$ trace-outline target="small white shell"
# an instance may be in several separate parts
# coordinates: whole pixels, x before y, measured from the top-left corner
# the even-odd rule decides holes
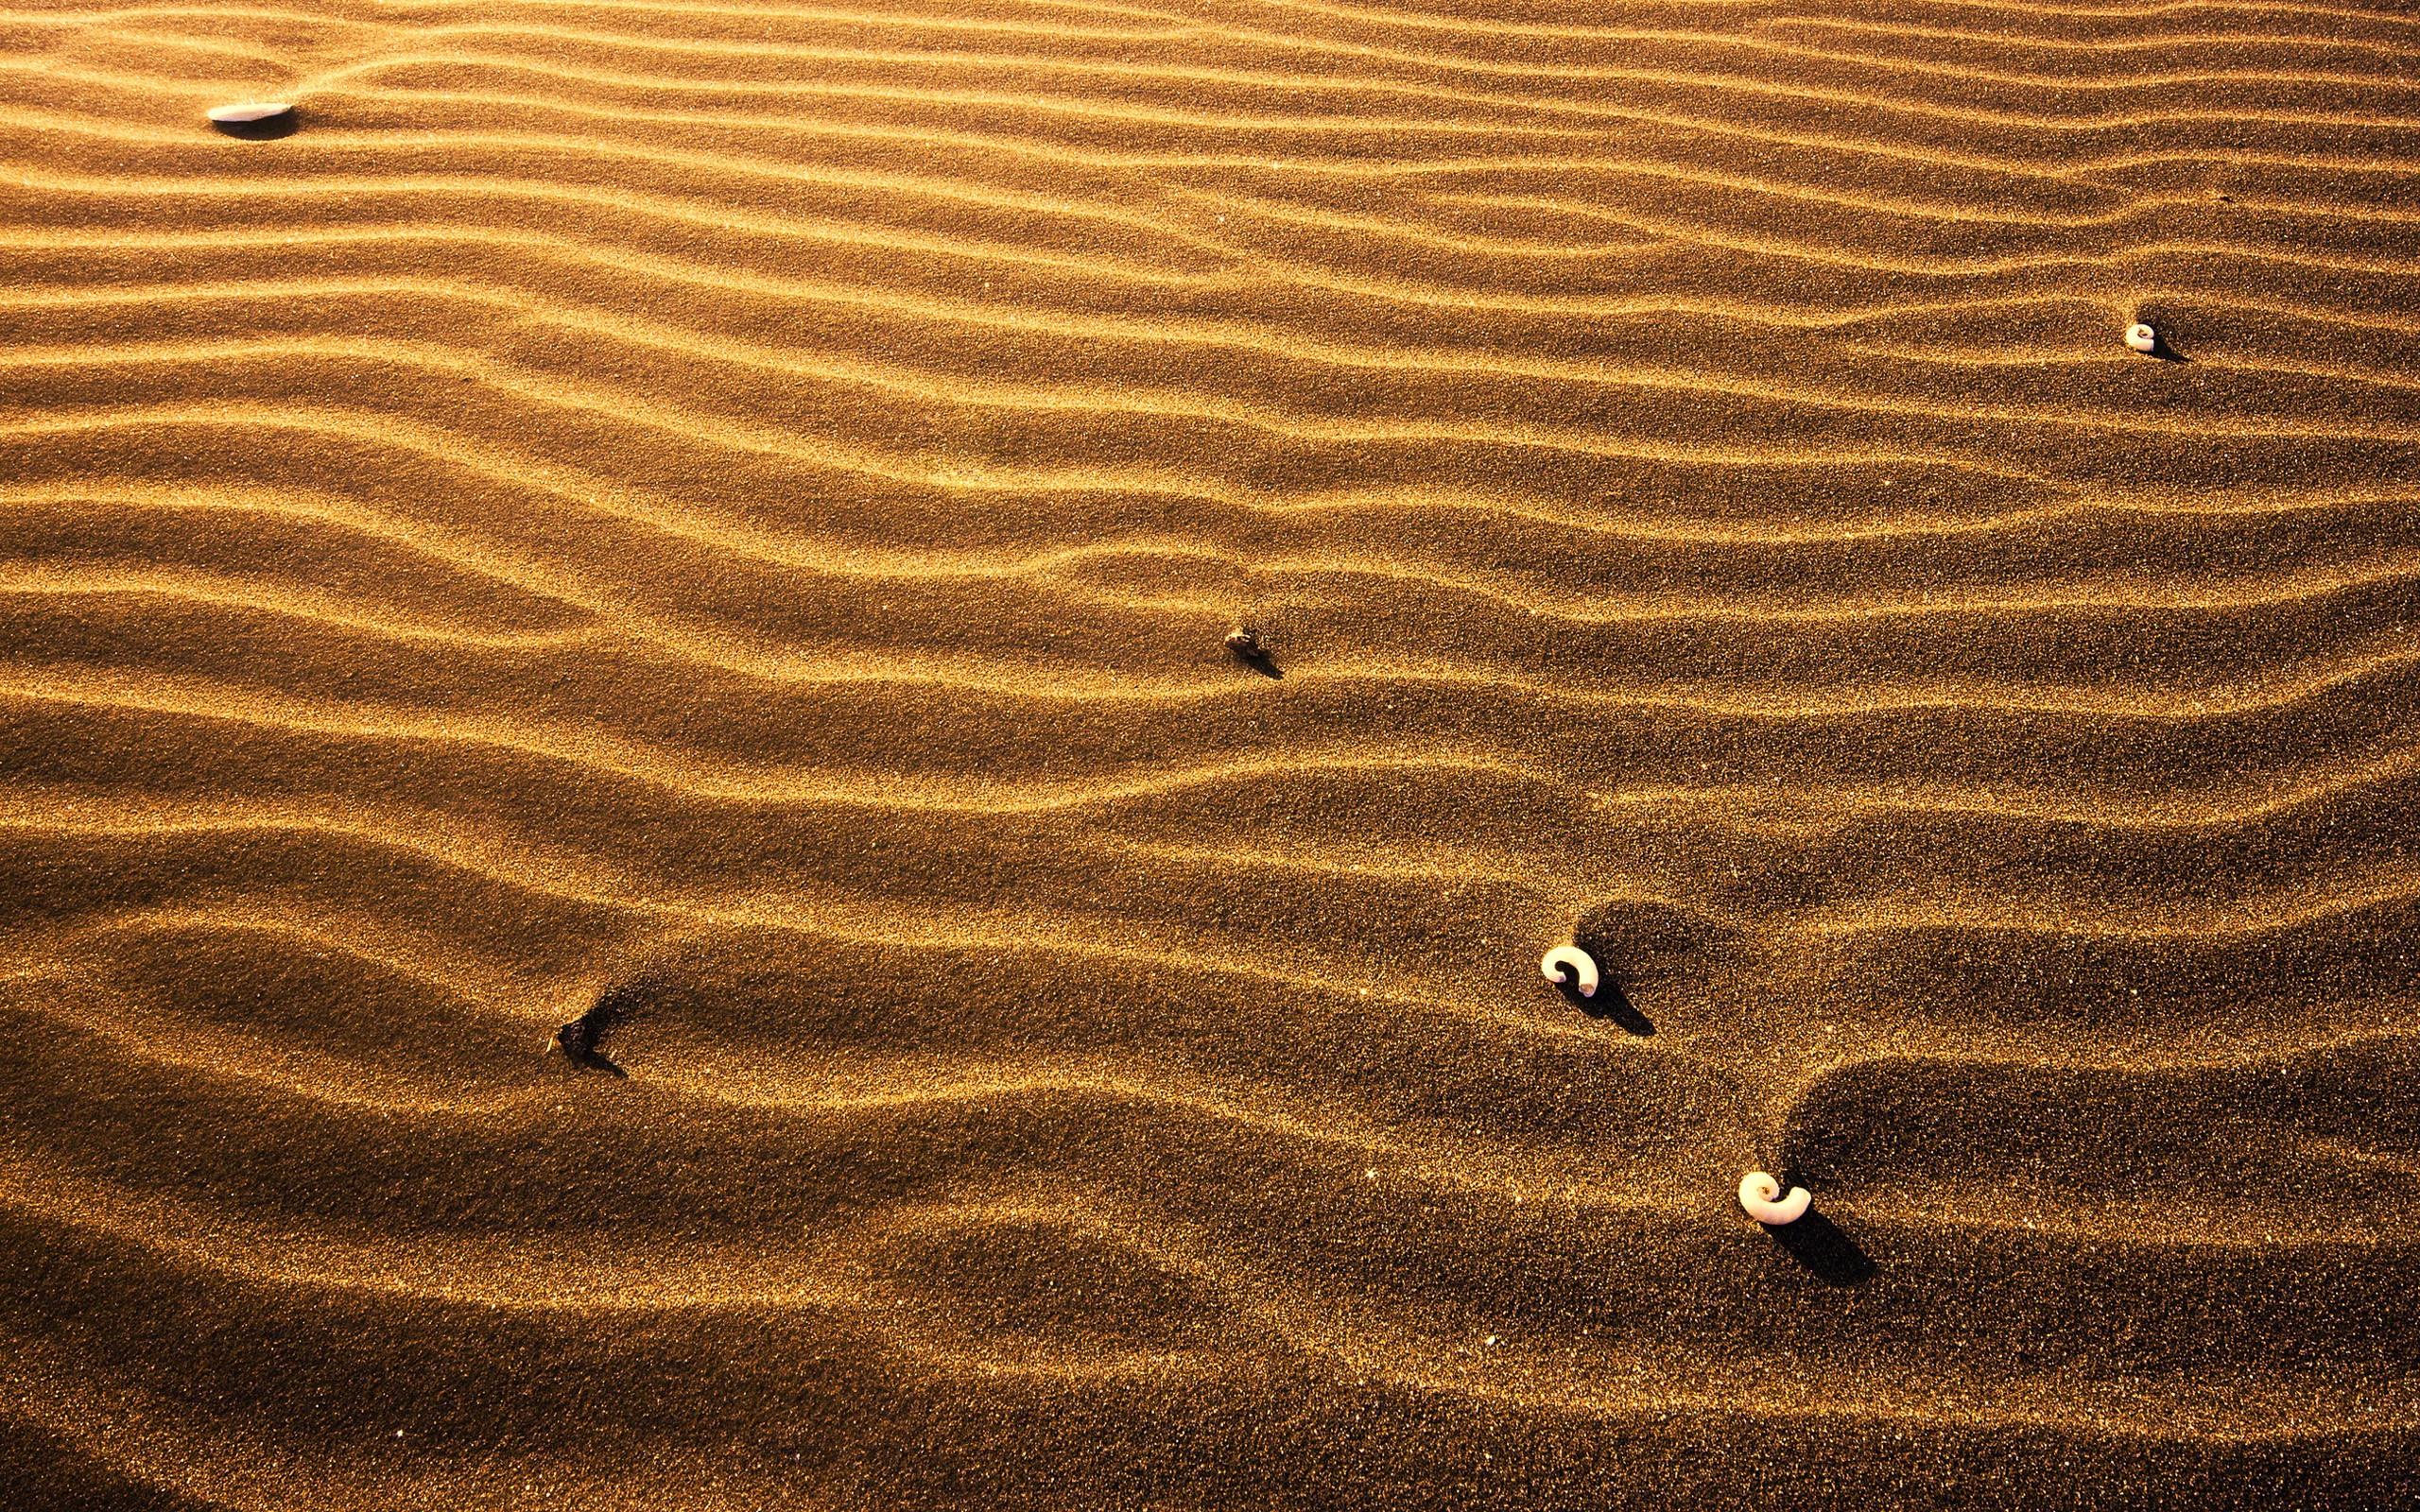
[[[1764,1171],[1752,1171],[1741,1180],[1738,1190],[1738,1200],[1743,1210],[1759,1223],[1776,1226],[1792,1224],[1806,1214],[1811,1203],[1811,1194],[1804,1188],[1794,1186],[1783,1199],[1777,1179]]]
[[[2125,344],[2131,349],[2138,352],[2150,353],[2155,350],[2157,343],[2156,332],[2149,324],[2135,323],[2127,328],[2124,337]]]
[[[1576,946],[1567,945],[1549,950],[1542,959],[1541,968],[1546,979],[1560,986],[1571,981],[1582,996],[1594,996],[1600,980],[1599,969],[1591,956]],[[1564,973],[1566,968],[1572,974],[1567,979]]]
[[[214,123],[226,124],[252,123],[290,112],[295,107],[289,102],[248,102],[216,107],[206,112],[207,118]]]

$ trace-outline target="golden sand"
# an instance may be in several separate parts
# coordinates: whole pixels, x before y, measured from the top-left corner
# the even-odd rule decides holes
[[[2420,15],[2387,5],[980,0],[359,0],[28,5],[0,23],[0,1503],[13,1509],[2385,1507],[2420,1457],[2420,1057],[2414,1041],[2420,573]],[[1752,1169],[1813,1192],[1813,1215],[1767,1231],[1736,1196]],[[1576,938],[1609,984],[1586,1001],[1542,981],[1541,953]],[[541,1048],[601,1003],[597,1064]],[[209,108],[292,100],[294,116],[214,131]]]

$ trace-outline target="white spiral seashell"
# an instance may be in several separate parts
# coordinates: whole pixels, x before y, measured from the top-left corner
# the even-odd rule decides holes
[[[1738,1200],[1743,1210],[1759,1223],[1777,1226],[1794,1223],[1807,1212],[1812,1195],[1804,1188],[1794,1186],[1783,1199],[1779,1181],[1764,1171],[1752,1171],[1741,1180],[1738,1190]]]
[[[2157,343],[2156,332],[2149,324],[2135,323],[2127,328],[2124,337],[2125,344],[2131,349],[2138,352],[2150,353],[2155,350]]]
[[[1598,966],[1589,954],[1576,946],[1564,945],[1547,952],[1541,962],[1542,971],[1547,980],[1560,986],[1569,983],[1576,986],[1582,995],[1593,997],[1600,981]],[[1566,969],[1572,973],[1567,977],[1564,974]]]
[[[216,107],[205,112],[208,119],[216,124],[240,124],[256,122],[289,112],[295,108],[290,102],[249,102]]]

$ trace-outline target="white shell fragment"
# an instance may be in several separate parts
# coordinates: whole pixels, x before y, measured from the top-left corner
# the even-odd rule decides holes
[[[1803,1187],[1791,1187],[1786,1198],[1782,1197],[1780,1185],[1776,1178],[1764,1171],[1752,1171],[1743,1177],[1738,1188],[1738,1200],[1743,1210],[1759,1223],[1777,1226],[1794,1223],[1806,1214],[1811,1203],[1811,1194]]]
[[[285,114],[293,111],[294,107],[290,102],[248,102],[219,106],[207,111],[206,115],[211,122],[221,124],[239,124],[251,123]]]
[[[2124,337],[2125,343],[2130,349],[2138,352],[2149,353],[2155,350],[2157,343],[2156,332],[2149,324],[2135,323],[2127,328]]]
[[[1548,951],[1542,959],[1541,968],[1546,979],[1559,986],[1568,983],[1575,985],[1582,995],[1593,997],[1601,979],[1597,965],[1589,954],[1576,946],[1566,945]]]

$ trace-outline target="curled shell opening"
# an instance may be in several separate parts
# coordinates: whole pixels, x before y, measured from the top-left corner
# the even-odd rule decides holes
[[[1776,1226],[1791,1224],[1804,1216],[1811,1204],[1811,1194],[1802,1187],[1792,1187],[1786,1197],[1782,1195],[1780,1184],[1776,1178],[1764,1171],[1752,1171],[1740,1181],[1737,1197],[1744,1211],[1760,1223]]]
[[[1541,962],[1541,970],[1547,980],[1560,986],[1567,984],[1575,985],[1581,995],[1594,997],[1600,981],[1599,968],[1588,954],[1575,946],[1565,945],[1547,951]]]

